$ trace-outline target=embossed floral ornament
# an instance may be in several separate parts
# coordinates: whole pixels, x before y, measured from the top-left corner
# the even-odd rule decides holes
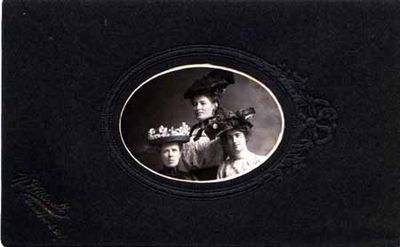
[[[328,101],[320,99],[315,99],[311,97],[307,97],[307,103],[304,107],[300,107],[300,112],[297,114],[302,122],[300,129],[300,137],[306,139],[311,140],[314,144],[319,145],[325,144],[331,140],[333,135],[333,132],[337,125],[337,113],[330,105]]]

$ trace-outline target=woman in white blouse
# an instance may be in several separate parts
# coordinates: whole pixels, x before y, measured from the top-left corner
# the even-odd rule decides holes
[[[250,151],[247,146],[251,130],[253,126],[250,122],[250,119],[254,116],[255,112],[254,108],[250,108],[234,112],[225,112],[225,113],[214,117],[205,130],[209,136],[219,137],[224,153],[224,159],[219,166],[217,174],[217,179],[230,178],[238,176],[248,172],[257,167],[265,161],[267,157],[266,156],[258,155]]]

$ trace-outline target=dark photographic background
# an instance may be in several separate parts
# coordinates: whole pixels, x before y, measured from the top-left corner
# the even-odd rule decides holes
[[[168,73],[151,80],[138,89],[129,100],[122,115],[121,124],[121,131],[123,139],[130,151],[139,161],[155,170],[159,170],[161,163],[158,153],[147,144],[147,133],[150,128],[158,128],[161,124],[167,127],[174,126],[180,126],[183,121],[190,125],[197,123],[190,101],[183,97],[184,93],[191,85],[195,80],[200,78],[210,72],[214,68],[189,68]],[[260,84],[250,79],[234,72],[235,84],[228,86],[222,99],[221,105],[230,110],[237,110],[249,107],[254,107],[256,112],[253,122],[254,127],[248,144],[249,150],[261,155],[267,155],[274,146],[278,139],[282,126],[281,114],[275,101],[269,92],[263,88]]]

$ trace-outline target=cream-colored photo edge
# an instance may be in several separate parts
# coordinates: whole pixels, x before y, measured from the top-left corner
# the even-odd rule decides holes
[[[173,72],[186,69],[199,68],[206,68],[219,69],[229,71],[238,74],[247,78],[257,83],[261,86],[271,95],[275,102],[280,112],[282,125],[278,138],[274,146],[268,153],[266,156],[266,158],[260,165],[267,161],[276,150],[282,140],[283,135],[285,127],[285,120],[281,105],[271,90],[262,83],[256,79],[242,72],[229,68],[221,66],[210,64],[192,64],[186,65],[179,66],[166,70],[155,75],[146,80],[137,87],[130,95],[126,101],[121,111],[119,118],[119,129],[120,137],[125,148],[133,159],[138,163],[151,172],[159,176],[172,180],[190,183],[215,183],[222,182],[234,179],[252,171],[258,167],[254,168],[253,169],[243,173],[228,178],[218,179],[199,181],[180,179],[175,178],[164,175],[153,170],[148,167],[138,160],[131,152],[127,146],[122,135],[122,129],[121,122],[124,111],[127,104],[135,93],[137,91],[143,86],[147,83],[156,78],[163,75]]]

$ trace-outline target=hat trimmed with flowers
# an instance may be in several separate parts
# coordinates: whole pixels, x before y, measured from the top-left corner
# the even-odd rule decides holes
[[[189,141],[190,139],[190,126],[188,126],[184,121],[181,126],[177,128],[173,127],[167,128],[169,127],[165,127],[162,125],[157,128],[158,129],[152,128],[148,131],[148,140],[149,144],[154,145],[160,145],[168,143],[184,143]]]

